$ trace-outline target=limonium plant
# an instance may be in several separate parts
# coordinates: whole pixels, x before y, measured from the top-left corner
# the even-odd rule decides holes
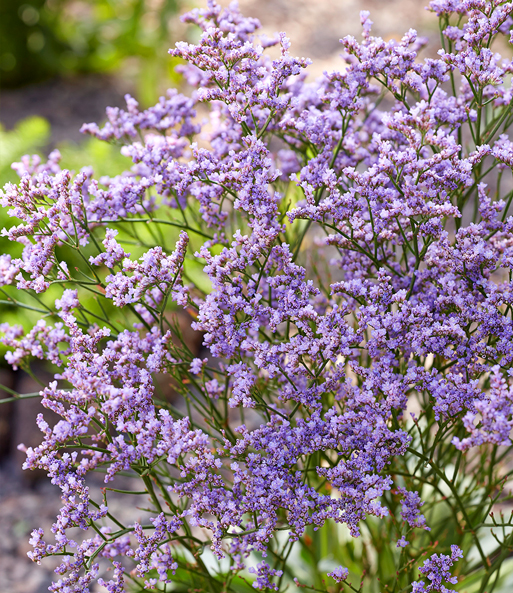
[[[177,43],[170,55],[184,59],[180,70],[195,91],[187,97],[174,90],[146,111],[127,95],[127,109],[109,108],[107,125],[85,124],[82,131],[120,146],[134,164],[121,176],[96,179],[89,167],[75,174],[61,169],[57,152],[46,163],[26,157],[15,166],[22,180],[3,189],[2,202],[16,222],[2,234],[22,246],[22,254],[1,256],[0,271],[4,307],[20,307],[36,317],[33,327],[2,325],[7,362],[38,377],[34,359],[46,361],[55,378],[36,395],[60,420],[37,419],[42,444],[26,450],[26,469],[43,469],[61,493],[62,508],[50,532],[33,530],[31,559],[58,558],[53,592],[204,591],[298,590],[414,593],[499,590],[512,570],[513,528],[509,482],[513,470],[510,435],[513,425],[513,215],[513,144],[507,133],[513,121],[512,63],[510,50],[513,3],[496,0],[433,0],[428,8],[439,19],[442,50],[420,55],[426,42],[411,29],[398,41],[374,37],[369,13],[361,12],[362,38],[344,37],[341,68],[314,81],[307,78],[308,59],[291,57],[284,33],[270,39],[258,33],[259,21],[209,0],[206,8],[193,10],[183,18],[202,29],[197,44]],[[203,352],[194,351],[183,332],[186,318],[202,336]]]

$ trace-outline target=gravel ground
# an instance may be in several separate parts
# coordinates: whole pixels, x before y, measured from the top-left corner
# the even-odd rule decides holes
[[[277,31],[284,31],[291,40],[291,54],[308,57],[314,62],[308,69],[314,75],[320,75],[325,70],[340,68],[340,39],[348,34],[359,38],[361,31],[359,12],[368,9],[374,22],[373,33],[386,39],[393,38],[400,39],[409,28],[414,28],[424,36],[436,41],[439,37],[437,16],[424,9],[428,0],[239,0],[239,4],[244,14],[257,17],[262,24],[265,33],[269,35]]]
[[[0,123],[7,129],[12,129],[18,121],[32,115],[38,115],[48,120],[51,126],[51,147],[64,141],[79,142],[85,137],[79,131],[83,122],[102,121],[105,117],[105,106],[124,106],[124,93],[132,92],[131,82],[100,75],[90,75],[65,79],[53,79],[37,84],[14,89],[2,90],[0,106]]]
[[[20,478],[12,463],[6,463],[0,470],[0,530],[2,534],[0,541],[0,593],[44,593],[51,582],[56,561],[48,560],[44,567],[38,567],[27,558],[27,553],[31,548],[28,542],[31,530],[40,525],[46,532],[51,526],[59,509],[59,499],[55,487],[45,481],[38,483],[34,488],[29,488],[24,480]]]
[[[436,42],[438,33],[436,17],[424,10],[425,0],[317,0],[313,2],[305,0],[239,0],[243,13],[260,18],[265,32],[270,35],[276,31],[285,31],[292,41],[291,54],[310,57],[315,63],[309,68],[313,76],[341,66],[339,39],[348,34],[358,36],[360,32],[359,10],[370,10],[375,33],[386,38],[400,38],[409,27],[416,28]],[[35,565],[25,556],[31,547],[28,543],[29,533],[36,527],[50,528],[60,507],[59,491],[44,479],[27,480],[19,470],[20,458],[16,453],[5,457],[0,469],[0,593],[44,593],[53,579],[52,569],[58,563],[49,559],[41,568]],[[105,105],[123,105],[123,95],[132,88],[129,81],[97,76],[68,80],[53,80],[36,86],[1,92],[0,123],[11,129],[18,120],[31,115],[41,115],[49,120],[53,128],[52,144],[65,140],[77,141],[81,138],[78,130],[83,121],[102,121]],[[24,414],[24,437],[17,430],[11,436],[11,452],[15,451],[15,445],[22,440],[39,438],[34,421],[37,410],[32,409]],[[10,424],[6,407],[0,407],[0,421]],[[123,503],[112,498],[112,503],[123,514]]]

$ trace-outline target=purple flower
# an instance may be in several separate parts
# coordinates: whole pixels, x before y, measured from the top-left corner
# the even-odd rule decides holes
[[[143,303],[152,308],[156,308],[167,299],[168,295],[179,300],[183,304],[183,294],[178,290],[181,280],[181,271],[189,239],[186,233],[182,230],[174,252],[166,257],[161,247],[152,248],[139,259],[140,263],[124,259],[122,271],[109,276],[105,279],[107,284],[105,293],[107,297],[112,299],[116,306],[122,307],[128,304],[141,302],[140,311],[151,323],[151,314],[147,313]]]
[[[398,488],[397,491],[404,496],[401,502],[402,509],[401,514],[402,519],[407,522],[410,527],[414,527],[423,528],[429,532],[430,528],[426,526],[425,517],[421,514],[419,510],[425,503],[420,498],[419,494],[416,492],[412,492],[408,491],[404,488]]]
[[[90,258],[90,262],[95,265],[105,264],[108,268],[112,268],[117,264],[118,264],[125,258],[129,257],[130,254],[125,252],[116,240],[115,238],[119,231],[112,229],[106,229],[106,235],[103,244],[105,248],[105,252],[101,252],[98,256]]]
[[[339,583],[346,580],[349,572],[347,568],[340,566],[333,571],[326,574],[331,577],[335,580],[335,581]]]
[[[444,581],[451,584],[456,584],[458,581],[457,577],[452,577],[450,569],[457,560],[463,557],[461,549],[455,545],[451,545],[451,556],[434,554],[424,562],[423,566],[419,568],[419,572],[429,579],[429,584],[426,586],[424,581],[413,582],[413,593],[428,593],[431,591],[439,591],[442,593],[449,593],[453,589],[449,589],[443,585]]]
[[[257,575],[256,579],[253,583],[253,587],[256,589],[261,590],[265,589],[278,590],[278,586],[271,581],[272,577],[281,577],[284,571],[270,568],[268,564],[264,560],[258,564],[256,568],[250,567],[249,571]]]

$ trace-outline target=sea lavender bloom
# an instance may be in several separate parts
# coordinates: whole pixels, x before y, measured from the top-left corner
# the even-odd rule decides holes
[[[335,581],[339,583],[346,580],[348,576],[348,569],[345,567],[339,566],[339,567],[334,570],[334,571],[327,573],[327,577],[328,576],[332,577]]]
[[[457,560],[463,557],[462,552],[458,546],[452,544],[451,549],[451,555],[433,554],[429,559],[424,562],[423,566],[419,568],[419,572],[428,578],[430,584],[426,585],[424,581],[414,582],[412,590],[415,593],[428,593],[431,591],[439,591],[442,593],[448,593],[452,591],[443,585],[444,581],[451,584],[456,584],[459,580],[451,575],[450,569]]]
[[[410,527],[416,527],[423,528],[429,531],[431,529],[426,526],[425,516],[420,513],[419,508],[425,504],[420,498],[418,492],[409,492],[404,488],[399,488],[398,492],[402,494],[404,498],[401,502],[402,507],[401,514],[402,519],[407,522]]]

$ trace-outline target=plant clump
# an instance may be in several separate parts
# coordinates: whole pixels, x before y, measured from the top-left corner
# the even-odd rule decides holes
[[[46,163],[26,158],[15,166],[21,182],[6,185],[0,201],[16,222],[2,233],[24,250],[0,259],[0,282],[6,303],[36,315],[33,327],[1,325],[10,365],[31,372],[30,361],[37,358],[53,364],[55,379],[38,393],[43,405],[61,418],[53,425],[39,415],[40,446],[26,449],[25,469],[42,468],[61,492],[63,507],[50,532],[33,531],[31,558],[38,563],[48,556],[62,557],[51,592],[88,592],[97,583],[112,593],[133,590],[235,591],[272,590],[448,592],[460,581],[483,591],[502,584],[513,549],[512,519],[508,516],[513,418],[513,216],[513,145],[507,133],[513,121],[512,61],[496,52],[511,42],[513,3],[496,0],[432,0],[429,9],[439,17],[443,47],[435,59],[418,57],[425,42],[412,29],[399,41],[373,37],[369,13],[361,12],[363,38],[342,38],[345,67],[313,82],[306,79],[307,59],[292,57],[284,33],[271,40],[258,34],[259,22],[209,0],[207,8],[194,10],[183,18],[203,31],[197,44],[179,43],[169,53],[185,62],[179,69],[195,89],[189,98],[172,90],[153,107],[144,111],[127,95],[127,109],[109,108],[107,125],[84,124],[83,132],[120,145],[134,166],[122,175],[97,179],[87,166],[76,174],[60,168],[57,152]],[[187,314],[203,337],[203,352],[192,350],[179,321]],[[119,517],[109,503],[116,495],[139,499]],[[105,485],[99,492],[91,475],[103,472]]]

